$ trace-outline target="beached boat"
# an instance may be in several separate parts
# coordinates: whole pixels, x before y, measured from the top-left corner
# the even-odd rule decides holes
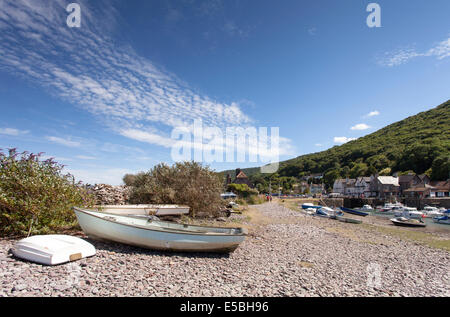
[[[303,209],[313,208],[315,209],[319,209],[323,207],[321,206],[315,205],[311,203],[303,203],[302,206]]]
[[[366,215],[367,217],[368,213],[352,209],[344,207],[340,207],[340,209],[344,212],[356,215],[365,217]]]
[[[143,215],[150,216],[148,215],[162,216],[181,215],[189,213],[190,206],[174,205],[168,205],[170,204],[162,205],[156,205],[152,204],[148,205],[142,204],[140,205],[111,205],[95,206],[95,210],[101,212],[112,214],[121,215]]]
[[[334,210],[328,207],[322,207],[318,209],[316,209],[316,216],[325,217],[330,217],[330,215],[334,214]]]
[[[236,249],[245,238],[247,234],[247,230],[243,228],[225,228],[198,226],[151,220],[151,217],[143,216],[125,216],[77,208],[74,208],[79,224],[83,231],[90,237],[94,239],[108,240],[112,241],[146,248],[162,250],[204,252],[230,252]]]
[[[338,221],[348,223],[360,224],[363,222],[360,220],[354,219],[346,217],[340,216],[336,216],[336,218]]]
[[[446,210],[442,216],[436,217],[433,218],[433,222],[437,223],[450,225],[450,209],[448,210]]]
[[[77,260],[95,255],[96,253],[95,247],[91,244],[84,240],[76,237],[65,235],[36,235],[20,240],[10,249],[14,256],[29,261],[47,265],[55,265]]]
[[[413,227],[426,227],[426,223],[423,222],[415,219],[410,219],[403,217],[399,217],[390,219],[394,224],[394,225],[398,226]]]
[[[418,211],[417,208],[411,207],[403,207],[394,213],[395,217],[401,217],[415,219],[420,219],[424,217],[424,215],[423,213]]]

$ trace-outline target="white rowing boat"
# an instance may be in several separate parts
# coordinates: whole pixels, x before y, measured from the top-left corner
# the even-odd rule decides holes
[[[95,255],[96,253],[95,247],[91,244],[84,240],[76,237],[65,235],[36,235],[17,241],[11,250],[14,256],[30,261],[47,265],[55,265],[68,262]]]
[[[190,206],[174,205],[148,205],[142,204],[140,205],[111,205],[95,206],[95,210],[101,212],[112,214],[121,215],[146,215],[167,216],[189,214]]]
[[[245,238],[247,234],[247,230],[243,228],[221,228],[215,227],[197,226],[152,220],[152,217],[142,216],[127,216],[112,214],[77,208],[74,208],[79,224],[84,232],[90,237],[96,239],[107,240],[151,249],[180,251],[203,252],[230,252],[236,249]]]

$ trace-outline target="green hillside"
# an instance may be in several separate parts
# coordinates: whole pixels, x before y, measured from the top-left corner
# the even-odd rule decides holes
[[[337,177],[347,177],[368,176],[377,172],[381,174],[390,174],[396,172],[414,171],[419,174],[426,173],[437,180],[450,178],[450,100],[443,104],[428,111],[423,112],[387,126],[373,133],[342,145],[321,152],[300,156],[293,159],[281,162],[277,175],[259,175],[259,168],[243,169],[245,173],[258,183],[262,182],[270,177],[299,177],[313,173],[324,173],[324,180],[327,185],[331,185]],[[223,174],[232,173],[235,171],[224,171]]]

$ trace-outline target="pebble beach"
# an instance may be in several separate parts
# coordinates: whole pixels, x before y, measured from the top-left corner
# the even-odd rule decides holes
[[[372,223],[357,225],[309,216],[273,202],[249,207],[249,213],[244,215],[232,215],[228,221],[237,226],[246,226],[250,233],[243,243],[231,254],[174,253],[148,250],[115,243],[101,242],[89,239],[79,232],[78,236],[86,239],[97,248],[96,256],[52,267],[22,261],[7,253],[16,240],[0,239],[0,297],[13,296],[163,296],[269,296],[311,297],[320,296],[450,296],[450,253],[446,247],[435,247],[390,232],[391,228],[376,231],[372,228],[380,225]],[[434,236],[434,240],[448,242],[450,235],[441,233]]]

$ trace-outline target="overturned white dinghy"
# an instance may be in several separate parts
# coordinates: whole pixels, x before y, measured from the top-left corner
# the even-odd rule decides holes
[[[168,205],[170,204],[162,205],[150,205],[143,204],[139,205],[111,205],[95,206],[97,211],[111,214],[122,215],[143,215],[150,216],[148,215],[163,216],[167,216],[188,214],[190,207],[181,205]]]
[[[15,243],[11,251],[15,257],[46,265],[55,265],[68,262],[95,255],[96,253],[95,247],[91,244],[84,240],[76,237],[65,235],[38,235],[22,239]]]
[[[151,217],[141,216],[127,216],[112,214],[77,208],[74,209],[79,224],[83,230],[89,237],[117,242],[151,249],[180,251],[203,252],[230,252],[236,249],[245,238],[247,231],[242,228],[223,228],[215,227],[197,226],[160,221],[154,221]]]

